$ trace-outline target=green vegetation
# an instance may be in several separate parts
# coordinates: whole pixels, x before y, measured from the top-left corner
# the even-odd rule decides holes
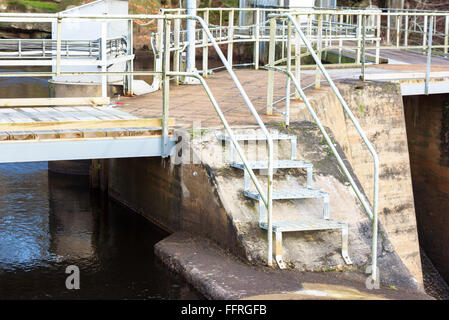
[[[55,12],[59,11],[59,6],[57,3],[45,1],[29,0],[8,0],[8,5],[16,6],[20,7],[22,6],[29,7],[42,10],[48,12]]]

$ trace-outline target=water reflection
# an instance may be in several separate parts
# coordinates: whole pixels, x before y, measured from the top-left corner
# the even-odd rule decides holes
[[[67,299],[77,298],[114,299],[195,299],[200,298],[185,283],[166,271],[157,261],[153,253],[153,245],[167,235],[140,216],[111,201],[102,200],[100,196],[89,193],[87,177],[70,176],[48,173],[46,163],[29,163],[25,164],[0,164],[0,299],[60,298]],[[81,290],[66,290],[65,285],[65,268],[72,264],[80,267],[81,277]]]

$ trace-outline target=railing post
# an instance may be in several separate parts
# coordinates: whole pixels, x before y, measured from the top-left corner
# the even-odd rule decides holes
[[[380,41],[381,35],[381,14],[377,15],[377,31],[376,38],[377,36],[375,55],[375,63],[378,64],[380,63],[380,51],[381,39]]]
[[[407,47],[408,45],[408,36],[409,32],[408,30],[409,24],[409,20],[408,11],[406,11],[405,19],[404,36],[404,46]]]
[[[61,40],[62,34],[61,36],[62,30],[62,25],[61,27],[62,21],[62,19],[58,17],[57,22],[57,33],[56,52],[56,75],[59,76],[61,71],[61,44],[62,38]]]
[[[401,17],[399,14],[396,18],[396,47],[399,48],[400,44],[400,33],[401,21]]]
[[[101,68],[102,72],[106,73],[107,69],[107,22],[102,20],[101,25]],[[107,76],[108,75],[104,74],[101,77],[101,87],[102,97],[107,97]]]
[[[387,44],[390,44],[390,35],[391,21],[390,10],[387,10],[387,23],[386,40]]]
[[[275,54],[275,49],[276,43],[275,39],[276,35],[276,18],[270,18],[270,33],[269,50],[269,54],[268,65],[274,68]],[[266,115],[272,115],[273,110],[272,107],[273,103],[274,83],[274,71],[271,69],[269,69],[268,72],[267,96],[267,106]]]
[[[133,54],[133,20],[131,19],[129,20],[128,21],[128,31],[127,52],[128,56]],[[127,93],[128,95],[132,94],[133,90],[133,82],[134,78],[132,74],[131,74],[127,76]],[[128,67],[128,71],[133,71],[133,65],[134,59],[129,59],[131,60],[127,60]]]
[[[260,9],[257,8],[255,14],[256,14],[255,21],[255,34],[254,53],[254,60],[255,70],[258,70],[259,68],[259,64],[260,56],[259,58],[260,52],[260,39],[259,41],[260,35]]]
[[[423,53],[425,56],[426,52],[426,44],[428,33],[428,16],[426,15],[425,14],[424,19],[423,35],[422,46]]]
[[[174,47],[176,48],[174,52],[173,61],[173,67],[174,71],[179,72],[180,70],[180,55],[181,53],[179,49],[180,43],[180,34],[181,20],[179,19],[174,19],[174,32],[173,30],[174,36]],[[179,85],[180,81],[180,77],[175,75],[174,79],[174,83],[175,85]],[[178,10],[177,15],[182,14]]]
[[[234,11],[232,8],[229,12],[228,31],[228,44],[227,55],[227,59],[231,66],[232,66],[233,62],[233,47],[234,27]]]
[[[202,33],[203,41],[203,45],[202,64],[203,72],[202,76],[206,78],[208,76],[207,71],[208,73],[208,44],[207,46],[208,40],[205,30],[204,29]],[[204,16],[203,18],[206,24],[210,23],[209,22],[209,10],[206,8],[204,12]]]
[[[365,66],[366,58],[365,54],[366,38],[366,17],[364,14],[362,17],[362,59],[361,64],[362,62],[361,69],[361,80],[364,81],[365,81]]]
[[[301,44],[299,34],[296,30],[295,33],[295,76],[298,83],[299,85],[301,82],[301,74],[300,76],[301,68]],[[298,90],[295,89],[295,99],[300,99],[300,95],[298,91]],[[296,22],[299,26],[300,24],[300,16],[296,14]]]
[[[162,71],[162,60],[164,29],[164,24],[163,19],[157,19],[157,24],[156,45],[156,49],[157,51],[154,62],[154,69],[157,73]],[[153,89],[158,90],[161,88],[162,84],[162,76],[163,75],[159,74],[156,76],[154,76],[153,85],[154,85]]]
[[[286,126],[289,126],[290,110],[290,84],[291,80],[287,73],[286,80],[286,92],[285,113],[286,113],[285,118],[286,118],[285,123]],[[287,39],[286,43],[287,47],[287,65],[286,63],[287,72],[291,72],[291,22],[288,18],[287,21],[288,22],[287,29]]]
[[[162,56],[162,115],[161,124],[162,128],[161,151],[161,155],[163,158],[167,157],[169,152],[168,147],[168,128],[169,106],[169,77],[167,74],[170,70],[170,38],[171,20],[164,19],[163,47]]]
[[[429,93],[430,72],[432,49],[433,26],[434,15],[430,16],[429,32],[428,36],[427,55],[427,62],[426,71],[425,90],[425,94],[428,95]]]
[[[339,26],[337,35],[339,39],[338,59],[338,64],[341,64],[342,58],[342,50],[343,44],[341,28],[343,27],[344,17],[344,15],[342,14],[340,14],[339,17],[340,26]]]
[[[446,54],[448,53],[449,41],[449,15],[446,15],[445,20],[445,27],[444,44],[444,50],[443,48],[444,54]]]
[[[357,41],[356,56],[356,64],[360,64],[361,58],[361,37],[362,37],[361,33],[362,25],[362,17],[363,16],[359,15],[357,17],[357,28],[356,37]]]
[[[317,40],[317,54],[320,61],[321,61],[322,55],[322,34],[323,22],[323,18],[322,14],[318,14],[318,21]],[[315,77],[315,89],[319,89],[320,87],[321,78],[321,74],[317,64],[316,68]]]

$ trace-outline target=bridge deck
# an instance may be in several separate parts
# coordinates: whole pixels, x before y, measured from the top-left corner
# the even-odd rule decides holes
[[[201,121],[201,127],[212,127],[221,126],[221,122],[214,110],[203,88],[199,85],[184,85],[176,86],[170,86],[169,109],[170,117],[175,118],[178,126],[192,127],[193,121]],[[252,125],[256,124],[246,105],[227,72],[216,72],[205,80],[207,82],[226,118],[231,125]],[[267,70],[238,69],[236,73],[252,102],[265,123],[284,121],[279,113],[275,112],[272,116],[266,115]],[[122,98],[123,105],[118,108],[139,117],[161,117],[162,91],[152,93],[131,98]],[[426,65],[392,65],[386,64],[368,67],[365,74],[374,75],[383,74],[387,80],[389,76],[400,74],[405,75],[418,72],[425,73]],[[333,79],[359,79],[360,73],[360,68],[354,69],[340,69],[328,69],[329,73]],[[275,80],[274,101],[278,100],[285,96],[285,76],[275,71]],[[301,84],[303,88],[313,86],[315,79],[315,70],[304,70],[301,74]],[[431,72],[449,72],[449,62],[445,65],[432,65]],[[284,102],[280,102],[277,107],[283,111]],[[449,91],[449,83],[446,83],[448,93]],[[313,90],[309,90],[309,94],[313,94]]]
[[[161,156],[161,120],[154,118],[140,118],[134,115],[109,107],[78,107],[48,107],[0,108],[0,162],[46,161],[128,157]],[[174,121],[170,119],[169,125],[174,125]]]

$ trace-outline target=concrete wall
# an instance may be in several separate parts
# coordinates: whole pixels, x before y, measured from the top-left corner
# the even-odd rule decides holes
[[[410,159],[412,172],[416,211],[420,243],[426,253],[445,280],[449,283],[449,251],[447,247],[449,240],[449,119],[449,95],[416,96],[404,97],[404,107],[409,141]]]
[[[407,141],[407,137],[400,86],[394,84],[377,82],[347,82],[338,82],[338,87],[378,154],[380,160],[379,205],[379,219],[396,251],[419,284],[422,284],[422,274],[411,177]],[[344,113],[340,103],[328,87],[324,87],[320,90],[309,90],[308,94],[317,113],[323,124],[331,129],[340,145],[359,180],[368,198],[372,200],[373,190],[373,164],[372,159],[349,118]],[[297,119],[311,119],[303,104],[296,104],[295,108]]]
[[[238,255],[242,255],[241,245],[237,241],[236,232],[233,225],[216,194],[215,182],[209,169],[202,165],[190,165],[174,166],[170,165],[170,161],[159,158],[131,158],[129,159],[113,159],[109,160],[108,190],[110,195],[114,198],[145,217],[162,228],[170,232],[179,231],[185,231],[209,237]]]
[[[156,158],[113,159],[108,161],[108,192],[114,198],[168,231],[185,231],[212,239],[222,247],[251,263],[266,264],[267,252],[267,233],[258,227],[258,203],[243,196],[243,175],[241,171],[229,167],[228,152],[217,139],[215,130],[210,129],[201,134],[200,138],[194,140],[191,147],[199,164],[184,163],[180,165],[174,165],[168,160]],[[283,249],[283,259],[289,267],[304,271],[357,270],[364,273],[369,263],[372,233],[370,221],[363,211],[352,189],[348,186],[337,165],[334,157],[329,153],[318,128],[309,122],[291,124],[288,132],[298,137],[297,152],[301,159],[314,164],[314,187],[330,193],[331,219],[348,223],[350,255],[354,265],[346,266],[341,256],[341,236],[339,230],[315,232],[292,232],[284,234]],[[400,287],[416,288],[417,284],[386,237],[379,244],[379,263],[383,283]],[[322,217],[323,203],[318,199],[275,201],[273,209],[273,219],[278,220],[292,220]],[[278,170],[273,184],[276,190],[290,190],[304,185],[305,177],[302,169]],[[285,159],[291,154],[289,142],[282,142],[277,149],[276,158]],[[263,154],[264,147],[256,144],[246,148],[252,159]],[[236,133],[254,134],[254,129],[238,129]],[[260,178],[263,185],[267,182],[263,173]],[[282,130],[278,127],[271,130]]]

